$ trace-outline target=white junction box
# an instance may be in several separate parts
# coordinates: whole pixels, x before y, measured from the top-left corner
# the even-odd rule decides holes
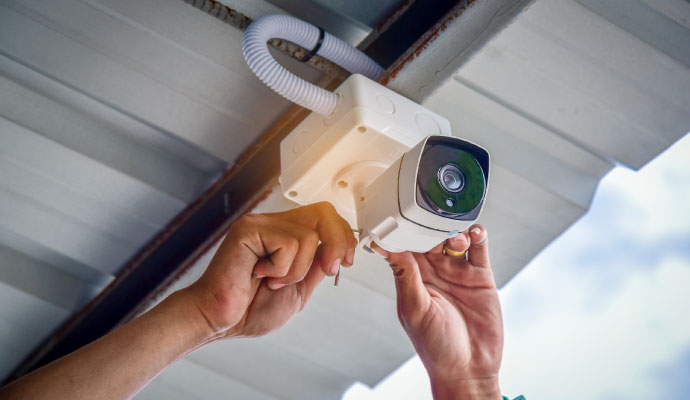
[[[302,205],[325,201],[331,202],[354,229],[358,229],[356,203],[364,200],[364,189],[402,155],[430,135],[451,136],[451,127],[448,120],[399,94],[361,75],[353,74],[334,91],[339,98],[336,110],[327,117],[313,112],[291,132],[281,143],[281,172],[280,183],[286,197]]]

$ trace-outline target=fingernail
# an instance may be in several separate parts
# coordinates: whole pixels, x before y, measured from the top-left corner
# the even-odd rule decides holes
[[[354,258],[355,250],[353,249],[348,249],[345,256],[344,262],[350,266],[354,263]]]
[[[370,246],[371,249],[376,253],[381,256],[385,258],[386,256],[386,254],[384,250],[373,242],[372,242]]]
[[[286,286],[287,285],[282,283],[278,283],[276,284],[270,285],[270,288],[273,290],[278,290]]]
[[[470,232],[476,235],[482,234],[481,233],[481,229],[478,227],[472,228]]]
[[[341,264],[341,259],[339,258],[335,260],[334,261],[330,268],[330,273],[333,275],[337,274]]]
[[[262,275],[252,274],[252,278],[255,279],[261,279],[265,277],[265,275]]]

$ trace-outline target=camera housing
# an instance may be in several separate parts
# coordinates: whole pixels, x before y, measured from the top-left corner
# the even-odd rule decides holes
[[[488,183],[488,153],[480,147],[452,136],[449,120],[362,75],[353,74],[335,90],[339,100],[335,111],[326,117],[313,112],[280,142],[281,170],[280,182],[284,195],[289,199],[303,205],[324,201],[329,201],[360,235],[360,242],[366,249],[372,240],[383,248],[392,251],[427,251],[449,236],[466,228],[479,216]],[[467,179],[477,175],[468,165],[481,168],[483,190],[476,190],[476,179]],[[476,194],[481,192],[479,204],[473,208],[465,204],[468,193]],[[470,155],[461,161],[450,159],[456,146]],[[416,177],[431,177],[430,170],[435,180],[428,180],[417,193]],[[443,204],[449,199],[438,194],[451,193],[453,205]],[[439,167],[431,162],[436,159],[449,159]],[[423,150],[430,143],[435,150],[428,153]],[[472,157],[478,162],[470,163]]]
[[[489,168],[489,153],[478,145],[456,137],[438,136],[429,136],[394,163],[365,189],[358,209],[359,225],[365,228],[368,234],[365,245],[369,246],[372,241],[386,250],[395,252],[406,251],[426,252],[444,240],[468,228],[480,215],[488,188]]]

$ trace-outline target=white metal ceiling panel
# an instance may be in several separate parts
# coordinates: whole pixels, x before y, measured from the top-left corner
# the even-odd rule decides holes
[[[230,398],[235,399],[272,400],[280,398],[268,395],[262,390],[248,386],[227,377],[227,375],[219,374],[198,364],[185,359],[181,359],[164,371],[149,385],[137,395],[137,399],[156,400],[164,399],[169,400],[213,400]]]
[[[184,202],[193,200],[196,193],[205,188],[209,181],[209,176],[215,175],[225,164],[186,144],[172,140],[167,136],[90,99],[76,91],[5,57],[0,56],[0,68],[5,76],[0,78],[0,90],[4,94],[0,101],[0,115],[74,151],[133,177]]]
[[[573,1],[559,0],[538,1],[461,70],[455,79],[532,120],[575,143],[613,161],[638,169],[685,133],[690,123],[690,78],[684,65],[660,50]],[[618,2],[624,9],[629,2]]]
[[[41,341],[46,333],[52,331],[70,312],[51,303],[38,298],[4,283],[0,281],[0,375],[5,376],[13,367],[17,363]]]
[[[0,0],[0,264],[0,376],[4,375],[65,317],[106,283],[128,257],[198,194],[288,108],[288,103],[264,87],[246,67],[240,51],[241,32],[179,0]],[[491,231],[492,257],[498,284],[503,284],[586,211],[600,179],[615,163],[639,168],[690,129],[690,75],[687,61],[690,3],[680,0],[640,0],[601,2],[585,0],[538,0],[423,103],[451,120],[454,133],[487,147],[492,155],[491,188],[482,221]],[[156,378],[138,398],[254,398],[258,399],[335,398],[356,379],[373,385],[414,352],[395,315],[395,293],[389,268],[375,255],[360,253],[354,268],[344,271],[340,286],[320,285],[307,308],[285,329],[260,339],[217,342],[192,353]],[[222,1],[253,18],[281,10],[264,1]],[[168,289],[172,291],[193,282],[209,262],[213,249]],[[293,206],[275,189],[256,211],[277,211]],[[311,81],[321,75],[292,59],[280,60]],[[624,14],[616,14],[617,7],[627,7]]]
[[[259,82],[246,67],[240,51],[241,32],[180,1],[150,0],[146,1],[0,0],[0,245],[3,261],[17,263],[0,268],[0,281],[44,303],[75,311],[93,296],[141,246],[192,201],[290,105]],[[0,350],[21,349],[12,357],[0,357],[2,376],[38,342],[30,337],[13,336],[17,343],[0,342]],[[292,60],[282,60],[307,79],[319,79],[320,73]],[[243,7],[260,13],[279,10],[263,2],[248,2]],[[68,313],[56,313],[58,320],[33,331],[46,336]],[[8,303],[32,312],[19,296],[6,299]]]

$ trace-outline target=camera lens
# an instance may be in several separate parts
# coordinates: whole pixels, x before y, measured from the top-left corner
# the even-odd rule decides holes
[[[454,193],[461,192],[465,185],[465,181],[464,176],[462,172],[455,164],[447,163],[440,168],[438,172],[438,178],[439,182],[443,188],[449,192]]]
[[[416,192],[417,204],[423,208],[435,214],[454,219],[474,218],[474,213],[483,202],[486,186],[485,168],[482,163],[488,163],[488,153],[467,142],[457,138],[449,137],[433,137],[427,141],[421,155],[417,172],[417,187]]]

